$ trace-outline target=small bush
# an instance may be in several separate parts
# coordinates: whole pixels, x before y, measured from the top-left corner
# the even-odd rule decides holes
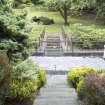
[[[30,60],[27,60],[20,64],[15,67],[12,73],[12,77],[9,85],[9,92],[7,98],[7,99],[12,100],[19,100],[16,102],[20,101],[19,102],[25,99],[33,100],[37,94],[39,90],[39,86],[41,88],[45,83],[45,78],[46,80],[45,73],[45,72],[41,70],[40,69],[37,65],[33,64],[34,63]]]
[[[38,17],[34,16],[32,19],[34,22],[41,23],[44,25],[49,25],[54,24],[54,20],[52,19],[50,19],[46,17]]]
[[[72,68],[68,73],[68,82],[71,82],[74,88],[76,88],[78,83],[79,83],[79,81],[89,73],[96,71],[96,69],[95,68],[87,67],[78,67],[76,68]]]
[[[12,99],[23,100],[25,98],[34,99],[36,94],[37,94],[38,90],[37,91],[38,88],[37,83],[38,82],[33,79],[21,79],[23,80],[19,79],[13,79],[15,80],[11,80],[10,85],[10,91],[9,98]]]
[[[88,105],[105,105],[105,77],[100,76],[100,74],[96,73],[90,73],[92,74],[89,74],[84,78],[84,82],[81,83],[81,81],[78,85],[78,95],[81,96],[83,96],[79,98],[82,98],[83,101],[87,102]]]

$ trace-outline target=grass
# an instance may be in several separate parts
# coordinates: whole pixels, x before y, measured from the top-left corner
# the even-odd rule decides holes
[[[32,19],[32,17],[36,16],[40,17],[41,16],[47,17],[51,19],[54,19],[55,23],[54,25],[43,25],[43,27],[46,27],[46,31],[51,32],[60,32],[61,30],[60,31],[60,27],[63,23],[63,21],[62,17],[60,17],[59,13],[55,12],[43,11],[42,9],[42,11],[38,9],[34,8],[36,7],[30,7],[32,8],[27,8],[28,12],[28,14],[27,19],[30,20]],[[37,26],[38,26],[38,25],[37,24]]]
[[[35,39],[39,39],[37,38],[39,37],[41,32],[42,32],[43,28],[46,27],[46,32],[61,32],[61,25],[63,25],[64,21],[63,19],[58,12],[53,12],[46,10],[38,8],[34,6],[32,6],[24,8],[28,11],[27,20],[30,20],[28,21],[32,20],[32,17],[36,16],[40,17],[39,16],[49,17],[47,18],[54,19],[55,23],[56,24],[50,25],[42,25],[38,24],[40,25],[36,24],[32,25],[32,29],[30,33],[30,39],[34,41]],[[89,16],[85,15],[84,17],[69,17],[70,26],[65,28],[67,29],[66,30],[71,33],[74,31],[72,30],[76,30],[76,24],[80,24],[84,26],[88,26],[86,27],[87,29],[88,27],[89,26],[94,26],[99,29],[101,29],[105,28],[105,26],[100,23],[101,22],[96,22],[95,18],[93,16]]]

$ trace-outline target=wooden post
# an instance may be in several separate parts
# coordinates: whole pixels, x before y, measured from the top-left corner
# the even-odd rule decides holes
[[[39,48],[40,46],[40,36],[39,38]]]
[[[104,47],[104,53],[103,57],[105,60],[105,44]]]

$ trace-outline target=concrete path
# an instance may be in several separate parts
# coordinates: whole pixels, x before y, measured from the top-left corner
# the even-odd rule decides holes
[[[105,70],[105,60],[102,59],[97,57],[36,57],[34,56],[29,58],[32,59],[35,63],[40,64],[38,65],[46,70],[55,70],[55,66],[56,66],[56,70],[64,71],[66,70],[67,72],[70,68],[74,67],[78,66],[76,67],[81,66],[89,66],[98,68],[103,69]]]
[[[80,105],[78,99],[75,89],[71,87],[67,84],[66,76],[62,75],[63,76],[58,75],[54,75],[52,76],[48,76],[48,81],[46,86],[40,90],[39,96],[38,96],[33,105]]]

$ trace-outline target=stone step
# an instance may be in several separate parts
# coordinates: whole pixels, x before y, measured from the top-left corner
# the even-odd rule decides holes
[[[47,37],[47,40],[60,40],[60,37]]]
[[[60,48],[56,49],[58,48],[54,49],[56,48],[48,48],[46,49],[44,50],[48,52],[58,53],[56,52],[61,52],[63,50]]]
[[[75,90],[72,88],[67,88],[69,87],[65,88],[59,88],[61,87],[56,88],[50,87],[52,88],[48,87],[50,88],[43,88],[39,91],[41,92],[45,92],[46,94],[46,90],[48,92],[52,92],[53,89],[55,93],[56,92],[63,92],[61,91],[66,92],[70,92]]]
[[[46,48],[53,49],[61,48],[61,46],[59,45],[49,45],[47,46],[46,47]]]
[[[47,46],[60,46],[60,43],[47,43]]]
[[[74,93],[72,94],[76,93],[74,89],[72,88],[68,89],[70,88],[42,88],[44,89],[40,90],[40,93],[43,93],[43,95],[50,94],[63,94],[61,93],[65,94],[66,92],[66,96],[68,93],[70,97],[72,95],[69,93]]]
[[[52,57],[52,56],[55,57],[59,57],[63,55],[58,53],[57,54],[49,53],[45,53],[45,56]]]
[[[79,105],[78,100],[76,99],[69,99],[65,100],[61,99],[55,99],[57,100],[53,99],[55,100],[51,99],[52,100],[45,99],[47,100],[44,99],[42,100],[36,100],[35,104],[33,105]]]
[[[60,50],[47,50],[49,49],[45,50],[45,53],[48,54],[62,54],[62,51]]]
[[[46,70],[46,74],[51,75],[56,75],[54,74],[59,75],[67,75],[67,71],[61,70],[63,71],[57,70]]]
[[[59,37],[58,39],[53,38],[51,39],[52,38],[47,38],[47,43],[48,41],[51,42],[58,42],[56,41],[60,42],[60,41]]]
[[[57,98],[62,98],[75,97],[73,96],[77,97],[77,95],[75,91],[73,92],[68,93],[70,92],[61,92],[63,91],[59,92],[55,92],[53,89],[52,92],[46,92],[48,91],[44,92],[41,92],[42,95],[40,96],[39,94],[38,98],[47,98],[47,99],[52,97],[52,98],[56,97]]]
[[[56,38],[54,39],[59,38],[60,38],[60,36],[47,36],[47,38]]]

